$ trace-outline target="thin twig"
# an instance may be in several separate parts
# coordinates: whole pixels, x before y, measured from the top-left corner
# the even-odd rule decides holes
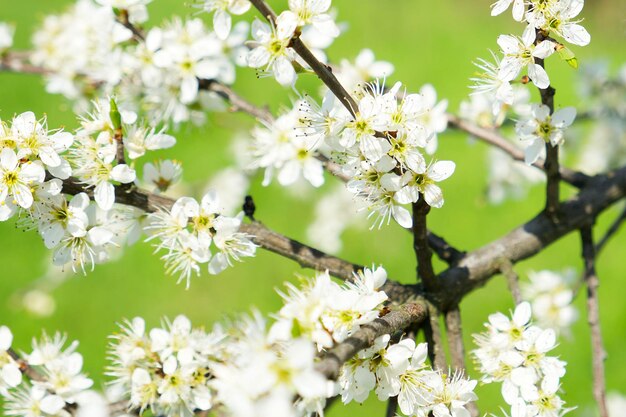
[[[582,254],[585,268],[585,280],[588,288],[587,297],[588,322],[591,332],[593,375],[593,394],[599,409],[600,417],[609,417],[605,397],[605,379],[604,362],[606,355],[603,345],[602,340],[600,321],[598,289],[599,285],[599,280],[595,268],[595,255],[596,257],[591,225],[581,229]]]
[[[40,382],[45,380],[44,376],[35,369],[30,366],[27,361],[22,358],[16,351],[11,348],[7,350],[8,355],[17,363],[21,372],[33,381],[37,381]]]
[[[605,247],[607,243],[614,234],[619,230],[621,226],[626,220],[626,205],[620,215],[614,221],[604,235],[596,245],[595,249],[596,253],[596,257],[601,250]]]
[[[448,122],[449,126],[466,132],[480,140],[501,150],[510,156],[513,160],[524,162],[524,151],[503,137],[498,131],[481,127],[462,119],[455,115],[447,114]],[[589,181],[590,177],[582,172],[576,171],[563,167],[559,169],[562,180],[577,188],[581,188]],[[545,162],[541,157],[532,166],[546,172]]]
[[[353,117],[358,108],[357,104],[351,95],[344,88],[332,72],[331,68],[319,61],[300,39],[299,34],[295,34],[291,40],[289,46],[304,60],[320,79],[333,93],[349,112]],[[250,0],[255,7],[272,25],[276,25],[276,15],[274,12],[264,0]]]
[[[505,258],[502,258],[499,263],[499,269],[502,274],[506,277],[509,290],[511,293],[513,298],[516,305],[520,304],[523,300],[521,294],[519,283],[519,278],[517,274],[514,270],[511,261]]]
[[[449,348],[451,363],[455,372],[461,372],[466,373],[465,356],[464,345],[462,331],[462,324],[460,312],[458,305],[448,311],[445,315],[446,335]],[[468,409],[472,417],[479,417],[479,411],[475,402],[470,402],[468,405]]]
[[[203,79],[199,79],[199,89],[215,92],[218,95],[229,102],[231,106],[231,111],[237,111],[246,113],[256,118],[269,124],[274,123],[274,118],[272,114],[268,109],[254,105],[235,92],[231,87],[221,83],[216,80]]]

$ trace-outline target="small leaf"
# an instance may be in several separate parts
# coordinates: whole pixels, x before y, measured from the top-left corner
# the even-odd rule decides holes
[[[121,115],[116,104],[115,100],[112,98],[110,100],[110,110],[109,115],[115,131],[116,130],[121,129]]]
[[[566,61],[572,68],[577,69],[578,67],[578,63],[574,53],[568,48],[561,44],[557,45],[556,49],[561,59]]]

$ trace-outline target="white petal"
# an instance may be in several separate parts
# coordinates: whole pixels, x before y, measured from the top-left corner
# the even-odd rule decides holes
[[[412,219],[411,215],[408,210],[401,206],[392,206],[392,216],[401,227],[408,229],[412,227]]]
[[[111,171],[110,176],[113,180],[123,183],[129,183],[133,182],[136,178],[136,174],[135,170],[131,168],[126,164],[119,164],[114,167]]]
[[[276,79],[281,85],[285,86],[289,86],[293,85],[296,79],[296,73],[291,62],[287,57],[281,56],[274,61],[272,68]]]
[[[532,165],[539,157],[544,146],[544,142],[541,138],[537,138],[526,148],[524,152],[525,156],[525,163],[528,165]]]
[[[591,36],[583,26],[576,24],[567,24],[562,26],[561,30],[564,38],[569,42],[576,45],[581,46],[585,46],[589,44],[591,39]]]
[[[549,78],[547,72],[540,65],[532,63],[528,65],[528,76],[538,88],[543,89],[547,88],[550,84]]]
[[[112,183],[106,182],[102,182],[97,185],[94,191],[94,198],[99,207],[104,210],[107,211],[111,209],[115,201],[115,189]]]
[[[426,184],[424,191],[424,199],[431,207],[440,208],[444,205],[443,193],[439,187],[433,184]]]
[[[450,161],[438,161],[429,168],[428,173],[428,177],[437,182],[443,181],[451,176],[454,172],[456,166],[454,162]]]
[[[231,17],[229,13],[223,10],[217,9],[213,17],[213,24],[215,32],[219,39],[224,40],[227,38],[230,32],[232,23]]]
[[[560,109],[555,112],[552,117],[552,121],[555,126],[562,128],[570,126],[573,122],[576,116],[576,109],[573,107],[567,107]]]

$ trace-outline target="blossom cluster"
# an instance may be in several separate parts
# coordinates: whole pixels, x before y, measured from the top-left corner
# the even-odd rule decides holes
[[[270,334],[277,340],[287,340],[294,335],[302,335],[313,341],[319,349],[332,347],[335,343],[343,341],[361,326],[370,322],[377,318],[387,298],[385,292],[379,290],[387,280],[387,274],[384,268],[380,267],[372,270],[366,269],[354,275],[354,281],[346,283],[342,286],[331,280],[328,272],[317,274],[315,278],[308,280],[299,288],[291,284],[287,284],[288,291],[282,294],[284,305],[278,313]]]
[[[414,340],[407,338],[395,344],[390,344],[390,335],[384,335],[377,338],[372,346],[360,352],[345,364],[339,377],[340,393],[344,403],[365,401],[371,391],[375,391],[378,399],[384,401],[391,397],[397,396],[400,409],[403,414],[409,416],[425,417],[432,414],[438,416],[460,417],[469,415],[468,404],[478,398],[473,392],[477,381],[467,379],[459,372],[449,376],[441,371],[435,371],[425,364],[428,351],[426,342],[416,345]]]
[[[250,67],[262,69],[267,75],[273,75],[282,86],[290,86],[294,84],[297,78],[296,67],[309,68],[307,63],[298,56],[291,46],[292,39],[297,36],[307,45],[314,49],[319,58],[325,59],[324,49],[340,34],[340,30],[328,12],[331,4],[331,0],[289,0],[289,10],[284,11],[269,24],[263,22],[257,19],[252,23],[251,32],[253,39],[250,43],[251,49],[247,56],[247,62]]]
[[[482,375],[484,383],[502,382],[501,392],[505,401],[511,408],[511,417],[544,417],[561,416],[568,411],[558,393],[560,386],[560,378],[564,376],[566,363],[548,353],[556,347],[556,333],[551,328],[543,329],[531,323],[531,305],[526,301],[517,306],[510,319],[502,313],[489,315],[489,322],[485,324],[487,331],[473,336],[478,348],[471,352]]]
[[[171,147],[177,142],[174,137],[140,122],[134,112],[119,109],[113,99],[109,101],[94,101],[92,112],[81,116],[79,129],[74,134],[60,130],[48,130],[45,118],[38,121],[31,111],[14,117],[10,124],[0,121],[0,222],[17,215],[19,227],[38,230],[46,247],[53,251],[53,264],[61,266],[70,265],[72,270],[85,272],[96,264],[108,261],[119,247],[136,242],[144,231],[150,235],[148,239],[160,239],[157,249],[168,249],[164,257],[169,273],[179,273],[188,282],[192,270],[199,274],[198,263],[209,263],[209,272],[215,275],[242,257],[254,256],[256,246],[246,234],[238,232],[243,216],[229,217],[223,214],[215,193],[208,193],[200,204],[190,197],[180,198],[170,211],[157,211],[146,222],[146,214],[142,209],[116,202],[121,189],[129,192],[138,181],[135,168],[137,160],[148,152]],[[161,192],[165,191],[181,177],[181,166],[177,162],[166,160],[145,164],[144,181]],[[213,257],[208,247],[212,244],[218,249]]]
[[[212,274],[217,274],[232,264],[233,260],[254,256],[257,247],[251,240],[251,236],[239,231],[243,216],[243,211],[234,218],[223,214],[218,197],[215,192],[210,191],[202,199],[200,203],[191,197],[183,197],[177,200],[169,211],[161,210],[149,215],[147,224],[145,228],[150,235],[148,240],[157,239],[156,250],[164,249],[167,253],[162,256],[168,273],[180,275],[179,282],[185,279],[189,287],[192,272],[200,274],[200,264],[208,263],[208,271]],[[210,250],[212,244],[218,251],[213,255]]]
[[[511,82],[517,78],[525,67],[527,71],[527,76],[539,89],[546,89],[550,84],[549,78],[540,62],[556,52],[573,66],[577,65],[574,54],[567,48],[556,40],[553,36],[562,37],[566,42],[585,47],[590,41],[590,36],[583,26],[579,25],[577,18],[584,5],[584,0],[499,0],[493,5],[492,15],[502,14],[513,2],[513,16],[516,21],[524,21],[527,25],[521,37],[510,35],[499,35],[498,44],[503,54],[501,58],[494,55],[495,63],[480,59],[477,65],[481,72],[475,79],[475,94],[487,94],[491,103],[494,116],[501,112],[503,105],[512,105],[515,97]]]
[[[403,227],[409,228],[412,224],[411,214],[403,205],[413,203],[422,198],[431,206],[439,208],[444,203],[442,191],[436,183],[446,179],[454,172],[455,164],[451,161],[433,161],[427,164],[424,153],[434,152],[436,148],[436,134],[446,128],[445,105],[436,104],[435,109],[429,108],[437,98],[430,86],[422,89],[422,94],[407,94],[401,91],[401,83],[397,83],[388,91],[377,81],[361,88],[357,96],[357,107],[353,117],[330,93],[325,96],[321,106],[311,102],[303,110],[303,120],[309,128],[304,130],[304,134],[324,142],[330,149],[330,157],[340,164],[343,174],[351,179],[346,186],[352,193],[369,201],[370,215],[376,214],[379,227],[393,219]]]
[[[145,114],[153,123],[166,122],[203,121],[204,111],[222,107],[222,100],[214,94],[200,89],[199,79],[214,80],[231,85],[235,79],[235,64],[244,65],[247,50],[243,44],[248,34],[248,23],[240,22],[224,40],[207,28],[199,17],[183,21],[179,19],[137,34],[125,26],[113,9],[111,4],[95,3],[91,0],[79,0],[65,14],[47,16],[42,27],[33,37],[35,50],[31,57],[32,63],[42,66],[49,74],[47,88],[49,92],[60,93],[77,102],[80,108],[84,108],[89,99],[108,94],[116,94],[121,105]],[[131,24],[140,24],[147,20],[146,2],[127,2],[123,9]]]
[[[93,381],[82,373],[83,358],[76,350],[78,343],[74,342],[64,349],[66,338],[60,334],[50,337],[44,334],[41,340],[33,340],[32,351],[23,358],[28,365],[28,378],[23,377],[21,367],[8,352],[11,347],[13,337],[11,331],[5,326],[0,326],[0,393],[6,400],[5,406],[6,416],[23,416],[36,417],[43,416],[68,417],[72,415],[69,410],[78,405],[78,398],[93,385]]]

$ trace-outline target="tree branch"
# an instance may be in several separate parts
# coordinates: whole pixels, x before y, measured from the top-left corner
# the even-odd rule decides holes
[[[522,299],[521,293],[519,285],[519,278],[516,272],[514,271],[512,263],[507,258],[503,258],[500,263],[499,269],[502,274],[506,277],[509,290],[511,293],[513,298],[516,305],[520,304],[523,300]]]
[[[585,268],[585,280],[588,288],[587,297],[588,322],[591,332],[592,352],[593,374],[593,394],[599,409],[600,417],[609,417],[605,397],[605,381],[604,362],[606,355],[603,347],[600,322],[598,289],[599,283],[595,268],[595,256],[596,256],[591,227],[590,225],[581,229],[582,254]]]
[[[576,196],[561,205],[561,222],[555,225],[545,212],[540,213],[532,219],[504,236],[466,254],[457,265],[451,267],[439,274],[437,281],[437,289],[429,295],[443,311],[458,303],[469,292],[485,284],[488,279],[499,272],[502,259],[507,259],[513,264],[533,256],[547,246],[569,233],[591,224],[600,213],[626,196],[626,165],[607,174],[594,177]]]
[[[545,168],[547,181],[546,190],[546,201],[545,210],[549,217],[554,221],[558,221],[558,213],[560,201],[560,192],[559,185],[560,181],[559,162],[559,150],[558,146],[553,146],[549,141],[545,143],[546,155],[546,159],[544,164]],[[556,90],[550,85],[544,89],[539,88],[540,95],[542,104],[548,107],[551,116],[554,112],[554,97]],[[536,28],[536,33],[535,46],[545,39],[544,33],[540,30]],[[545,64],[544,59],[534,58],[535,63],[545,69]]]
[[[26,360],[22,359],[16,351],[11,348],[7,350],[8,355],[17,363],[21,372],[33,381],[39,381],[37,382],[45,381],[44,376],[35,369],[30,366]]]
[[[351,263],[330,255],[273,231],[259,223],[241,223],[240,232],[251,234],[253,242],[265,249],[298,262],[301,266],[320,271],[328,270],[331,275],[346,280],[352,280],[356,271],[363,270],[363,266]],[[159,210],[170,210],[176,200],[167,197],[151,193],[135,188],[129,190],[122,187],[116,187],[116,203],[132,206],[149,213]],[[403,285],[389,279],[382,288],[390,298],[399,300],[411,298],[416,292],[415,287]],[[93,190],[86,187],[73,177],[63,181],[63,192],[72,195],[85,192],[92,198]]]
[[[448,371],[447,362],[444,348],[439,319],[440,311],[434,304],[429,301],[426,304],[428,312],[428,320],[425,324],[424,329],[425,337],[428,344],[428,354],[433,368],[442,371]]]
[[[454,370],[466,373],[465,356],[464,345],[462,333],[462,324],[459,306],[457,305],[445,314],[446,334],[448,343],[452,366]],[[478,417],[480,414],[475,402],[470,402],[468,405],[468,410],[472,417]]]
[[[321,361],[316,364],[316,369],[330,379],[337,380],[341,367],[359,351],[372,345],[377,337],[387,334],[392,334],[398,331],[405,329],[412,324],[421,322],[427,317],[427,309],[424,303],[409,303],[402,305],[398,308],[368,324],[364,325],[351,336],[343,342],[335,346],[326,352]]]
[[[596,245],[595,249],[596,253],[596,258],[600,251],[604,248],[610,239],[619,229],[626,219],[626,205],[617,219],[616,218],[599,242]]]
[[[295,34],[289,45],[311,68],[318,76],[323,83],[327,86],[350,113],[354,117],[358,106],[350,94],[345,89],[333,74],[331,68],[319,61],[300,39],[299,34]],[[255,7],[272,25],[276,26],[276,15],[264,0],[249,0]]]
[[[387,407],[385,415],[385,417],[396,417],[397,413],[398,403],[398,397],[394,396],[389,398]]]
[[[435,275],[432,263],[432,252],[429,246],[427,232],[426,216],[430,210],[430,206],[426,202],[423,195],[420,194],[418,201],[412,204],[413,216],[413,224],[412,228],[413,232],[414,240],[413,246],[417,261],[417,275],[421,280],[427,290],[435,286]]]
[[[496,130],[483,128],[472,123],[464,120],[452,114],[447,114],[449,126],[466,132],[480,140],[497,148],[505,152],[514,160],[524,162],[524,151],[513,144],[499,134]],[[591,177],[581,172],[562,167],[559,170],[561,178],[566,182],[575,187],[581,188],[589,181]],[[539,159],[531,165],[545,172],[547,170],[544,160]]]

